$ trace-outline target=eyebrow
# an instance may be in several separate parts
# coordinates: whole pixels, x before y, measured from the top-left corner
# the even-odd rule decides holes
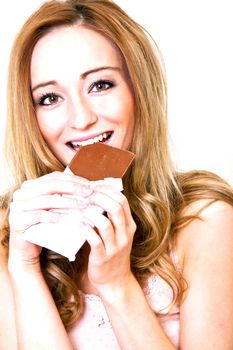
[[[106,66],[102,66],[104,67],[99,67],[92,69],[89,70],[81,74],[80,77],[83,80],[89,75],[97,72],[105,70],[122,71],[122,68],[120,67]],[[45,87],[49,85],[58,85],[57,81],[55,80],[52,80],[48,81],[42,82],[36,85],[32,88],[32,92],[33,92],[38,89],[41,88]]]

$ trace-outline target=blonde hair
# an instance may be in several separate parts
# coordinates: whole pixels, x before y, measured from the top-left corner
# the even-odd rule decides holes
[[[63,170],[63,166],[54,156],[43,139],[38,127],[30,87],[30,62],[33,49],[38,40],[56,26],[68,26],[78,24],[98,32],[110,40],[121,53],[131,81],[135,103],[135,127],[133,139],[130,148],[136,155],[136,159],[124,179],[124,187],[137,227],[131,255],[132,272],[139,278],[153,272],[158,274],[167,281],[173,290],[175,303],[182,298],[183,282],[170,257],[171,242],[177,230],[183,225],[187,224],[191,218],[181,218],[179,214],[187,203],[199,198],[222,199],[233,203],[231,189],[218,177],[209,173],[194,172],[185,175],[175,173],[168,149],[167,129],[166,82],[159,50],[148,33],[119,7],[110,0],[75,0],[59,1],[53,0],[42,5],[28,20],[22,28],[15,42],[12,52],[9,70],[8,105],[9,106],[6,145],[7,156],[10,161],[17,188],[25,180],[38,177],[54,170]],[[54,253],[43,250],[40,258],[44,274],[56,302],[62,319],[66,327],[72,325],[81,312],[80,297],[73,279],[77,271],[77,265],[70,263],[64,258]],[[5,232],[10,231],[5,220]],[[5,196],[5,207],[9,206]]]

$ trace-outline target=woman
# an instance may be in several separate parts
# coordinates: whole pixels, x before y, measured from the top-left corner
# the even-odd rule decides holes
[[[16,183],[14,190],[3,198],[2,211],[1,284],[6,286],[0,302],[5,316],[1,321],[1,348],[10,349],[127,349],[232,349],[233,343],[232,327],[233,317],[232,295],[233,291],[233,208],[233,195],[231,187],[214,174],[196,171],[182,174],[175,171],[170,160],[167,141],[166,100],[166,84],[158,53],[147,34],[114,3],[106,0],[54,1],[46,3],[30,17],[18,35],[12,51],[9,79],[9,113],[6,144]],[[130,150],[135,153],[135,160],[124,178],[124,194],[104,185],[91,190],[88,180],[62,172],[79,148],[86,143],[102,141],[114,147]],[[77,210],[90,203],[95,204],[107,214],[94,217],[86,213],[86,218],[90,223],[86,238],[87,242],[78,253],[73,264],[62,256],[23,240],[23,233],[32,225],[44,222],[53,222],[58,224],[63,211]],[[224,275],[224,282],[218,277]]]

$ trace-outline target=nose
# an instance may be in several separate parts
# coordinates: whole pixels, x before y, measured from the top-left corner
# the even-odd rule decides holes
[[[90,103],[83,98],[76,96],[70,100],[67,108],[68,110],[68,125],[72,128],[78,129],[82,130],[87,128],[92,125],[96,122],[98,118],[93,109]]]

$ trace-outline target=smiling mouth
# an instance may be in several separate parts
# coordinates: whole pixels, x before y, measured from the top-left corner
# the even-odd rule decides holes
[[[108,141],[111,137],[113,133],[112,131],[108,132],[104,132],[104,133],[89,139],[81,141],[71,141],[66,144],[72,148],[72,149],[76,150],[79,148],[84,146],[93,144],[99,142],[104,143]]]

